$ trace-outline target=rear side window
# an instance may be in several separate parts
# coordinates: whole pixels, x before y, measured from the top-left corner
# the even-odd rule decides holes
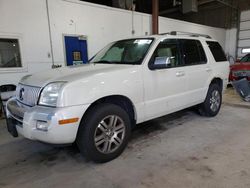
[[[193,40],[181,39],[180,41],[182,48],[183,58],[185,65],[192,65],[203,64],[207,62],[206,56],[203,48],[201,42],[197,40]]]
[[[214,58],[216,62],[227,61],[226,55],[225,54],[222,48],[218,42],[211,41],[207,41],[207,43],[211,52],[212,52]]]

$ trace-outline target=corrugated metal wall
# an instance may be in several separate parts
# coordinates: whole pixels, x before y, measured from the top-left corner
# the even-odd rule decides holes
[[[238,53],[237,54],[238,58],[242,57],[246,54],[242,53],[242,51],[243,49],[250,48],[250,10],[246,11],[244,11],[241,13],[240,20],[239,28],[238,41],[238,45],[237,49]]]

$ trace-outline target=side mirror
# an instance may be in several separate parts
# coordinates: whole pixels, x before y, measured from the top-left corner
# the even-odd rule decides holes
[[[169,57],[163,56],[165,57],[156,57],[153,64],[151,64],[149,68],[152,70],[159,69],[163,69],[171,67],[171,58]]]

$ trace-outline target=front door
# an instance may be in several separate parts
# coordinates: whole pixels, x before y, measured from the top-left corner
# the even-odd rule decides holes
[[[67,66],[75,65],[80,64],[84,64],[88,62],[87,44],[87,41],[85,37],[81,36],[64,36],[65,43],[66,59]]]
[[[144,85],[145,91],[144,95],[145,101],[145,121],[153,118],[162,116],[168,113],[170,113],[178,110],[184,108],[187,103],[187,99],[185,97],[187,90],[187,80],[184,66],[182,66],[182,61],[180,57],[179,45],[177,39],[166,39],[160,43],[154,52],[151,59],[149,63],[154,63],[155,57],[165,57],[170,58],[170,63],[168,68],[155,70],[150,70],[145,64],[144,71]]]

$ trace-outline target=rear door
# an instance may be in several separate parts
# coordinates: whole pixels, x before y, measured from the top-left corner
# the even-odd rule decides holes
[[[207,85],[208,80],[211,76],[212,74],[212,70],[208,63],[208,60],[201,42],[199,40],[189,39],[180,39],[180,43],[182,51],[182,56],[185,67],[185,69],[187,80],[187,91],[186,96],[188,100],[188,104],[189,106],[197,104],[203,102],[205,98],[208,86]]]

